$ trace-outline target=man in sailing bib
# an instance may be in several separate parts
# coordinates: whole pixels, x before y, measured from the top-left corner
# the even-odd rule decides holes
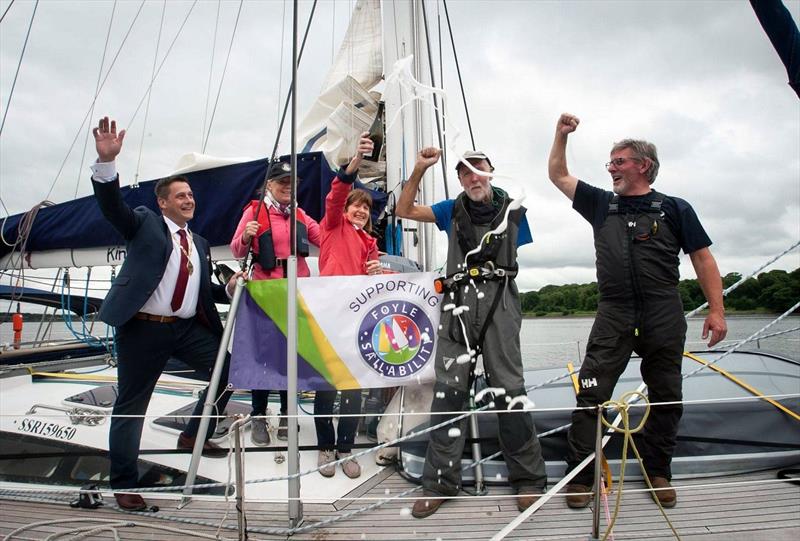
[[[161,179],[156,185],[156,195],[161,215],[143,206],[132,209],[123,200],[114,160],[121,150],[125,131],[116,132],[116,123],[105,116],[93,131],[99,160],[92,166],[92,184],[98,204],[104,216],[126,241],[127,257],[99,312],[100,319],[116,328],[116,343],[118,354],[118,396],[114,406],[109,434],[110,482],[118,505],[124,510],[139,511],[148,508],[141,495],[118,492],[139,487],[138,455],[145,413],[156,383],[171,355],[197,369],[212,370],[223,330],[214,302],[229,303],[225,287],[211,283],[210,247],[207,241],[189,230],[187,223],[194,215],[195,205],[191,188],[184,177]],[[205,400],[203,390],[185,431],[180,434],[177,443],[179,449],[191,450],[194,445]],[[225,409],[230,393],[225,391],[228,374],[226,363],[215,402],[219,412]],[[207,440],[203,448],[203,456],[220,458],[227,455],[227,451]],[[212,417],[205,440],[215,429],[216,419]],[[228,292],[233,288],[235,277],[228,283]]]
[[[709,313],[704,324],[703,339],[711,333],[709,348],[724,339],[727,333],[722,295],[722,284],[717,264],[708,247],[712,244],[691,206],[684,200],[664,195],[650,189],[660,168],[655,146],[645,141],[626,139],[614,145],[606,167],[612,179],[613,193],[593,187],[570,175],[566,161],[567,136],[577,128],[579,119],[563,113],[558,122],[549,161],[549,178],[573,203],[573,208],[593,225],[600,301],[579,377],[578,407],[594,407],[608,400],[633,351],[642,356],[641,373],[652,403],[681,401],[681,363],[687,325],[679,291],[679,251],[689,254],[703,292],[709,303]],[[648,476],[657,492],[652,495],[665,507],[675,507],[676,495],[670,484],[670,468],[682,407],[679,403],[652,407],[641,437],[637,442]],[[595,450],[596,409],[573,411],[569,435],[568,472]],[[589,504],[594,469],[589,465],[576,475],[566,489],[568,507],[583,508]]]
[[[514,279],[517,272],[517,247],[533,241],[523,208],[509,212],[505,231],[482,240],[485,234],[503,222],[511,200],[504,191],[491,186],[492,164],[483,152],[467,152],[455,168],[464,191],[454,200],[446,200],[431,206],[416,205],[414,201],[420,181],[428,168],[438,162],[441,150],[427,147],[419,152],[416,165],[398,200],[396,211],[398,216],[422,222],[435,222],[438,228],[448,233],[447,277],[436,281],[444,294],[435,362],[436,381],[431,409],[431,424],[437,424],[456,417],[452,412],[465,410],[473,380],[477,353],[482,354],[484,369],[490,385],[504,389],[506,396],[496,398],[499,410],[514,397],[526,395],[519,342],[521,310],[518,292]],[[526,412],[498,414],[498,437],[509,472],[509,482],[516,491],[519,511],[525,510],[536,501],[546,486],[545,465],[531,415]],[[455,496],[461,488],[461,461],[468,422],[463,418],[459,423],[448,425],[431,433],[423,473],[424,498],[415,501],[412,516],[423,518],[433,514],[448,496]],[[479,246],[477,250],[464,263],[466,254]]]

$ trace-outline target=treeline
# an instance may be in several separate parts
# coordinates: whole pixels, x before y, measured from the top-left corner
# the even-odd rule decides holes
[[[763,273],[754,278],[750,278],[740,285],[725,298],[726,310],[776,312],[783,313],[800,300],[800,267],[791,272],[776,270]],[[569,284],[561,286],[549,285],[538,290],[520,294],[523,313],[540,316],[552,314],[569,315],[596,311],[598,300],[598,285],[594,282],[587,284]],[[696,279],[681,280],[678,286],[685,310],[690,310],[706,302],[699,283]],[[725,289],[738,281],[743,277],[738,273],[729,273],[722,279]]]

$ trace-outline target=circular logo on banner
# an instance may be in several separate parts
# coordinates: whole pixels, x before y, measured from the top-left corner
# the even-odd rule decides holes
[[[430,359],[433,351],[433,333],[431,321],[423,309],[409,301],[388,301],[377,305],[368,312],[361,321],[358,337],[358,347],[363,360],[374,370],[380,374],[392,378],[403,378],[415,374],[425,366]]]

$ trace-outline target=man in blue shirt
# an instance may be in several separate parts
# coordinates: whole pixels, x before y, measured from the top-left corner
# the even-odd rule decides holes
[[[423,222],[435,222],[438,228],[448,234],[447,275],[436,282],[444,296],[438,336],[435,364],[436,377],[431,422],[437,424],[454,418],[466,405],[475,375],[478,356],[482,357],[484,371],[490,386],[504,389],[505,396],[496,396],[498,408],[504,410],[514,397],[526,397],[519,341],[521,310],[519,296],[514,279],[517,273],[517,247],[532,241],[524,210],[502,190],[491,185],[493,167],[488,156],[478,151],[467,152],[455,168],[464,191],[456,199],[443,201],[432,206],[414,204],[420,181],[429,167],[438,162],[441,150],[427,147],[419,152],[413,172],[403,189],[396,207],[397,216]],[[546,486],[545,465],[531,415],[525,412],[498,415],[498,437],[508,468],[509,481],[517,494],[518,510],[523,511],[536,501]],[[461,461],[467,429],[466,419],[431,432],[423,475],[424,496],[415,502],[412,511],[414,517],[423,518],[433,514],[448,497],[456,496],[461,487]]]
[[[709,313],[704,324],[703,339],[711,335],[709,348],[724,339],[727,333],[722,296],[722,283],[716,262],[709,249],[711,243],[691,206],[680,198],[666,196],[651,189],[660,166],[655,145],[646,141],[627,139],[614,144],[606,167],[611,177],[613,192],[594,187],[571,175],[567,167],[566,150],[568,135],[577,129],[579,118],[565,113],[559,119],[549,161],[549,177],[557,188],[573,202],[573,206],[593,227],[599,295],[598,309],[579,376],[581,384],[569,434],[568,471],[573,470],[594,451],[597,413],[596,406],[608,400],[633,351],[642,356],[641,372],[653,406],[637,444],[642,456],[645,470],[657,492],[650,494],[664,507],[675,507],[677,497],[671,486],[671,459],[675,448],[678,425],[682,413],[681,366],[686,326],[678,285],[680,250],[689,255],[704,294],[709,302]],[[566,489],[568,507],[583,508],[589,504],[593,469],[591,465],[577,473]]]

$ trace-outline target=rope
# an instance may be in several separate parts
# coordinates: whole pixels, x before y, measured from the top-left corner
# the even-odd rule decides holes
[[[145,99],[149,94],[154,83],[167,59],[168,59],[172,49],[177,41],[183,30],[190,15],[197,4],[199,0],[194,0],[194,1],[188,10],[180,26],[168,48],[165,54],[144,94],[140,100],[128,124],[130,127],[134,122],[136,117]]]
[[[782,257],[800,245],[800,241],[798,241],[779,254],[775,256],[760,267],[748,275],[743,277],[738,281],[727,288],[723,292],[723,296],[727,296],[732,291],[739,287],[744,282]],[[695,315],[708,306],[708,300],[693,310],[686,314],[687,319]]]
[[[5,124],[7,115],[10,108],[11,100],[13,96],[15,87],[25,53],[35,16],[39,1],[40,0],[36,0],[26,34],[20,56],[10,90],[9,95],[0,125],[0,135],[1,135]]]
[[[243,0],[240,0],[233,29],[225,62],[221,76],[214,104],[202,148],[202,152],[205,153],[212,128],[223,85],[236,33],[243,5]]]
[[[9,11],[11,7],[14,4],[15,0],[11,0],[9,4],[3,13],[1,17],[0,15],[0,23],[2,23],[2,22]]]
[[[146,92],[146,98],[147,98],[143,123],[142,133],[134,176],[133,187],[137,189],[142,156],[145,140],[147,133],[147,124],[149,117],[149,112],[152,94],[152,88],[154,83],[156,66],[158,58],[158,54],[163,31],[163,27],[166,9],[166,0],[163,0],[161,17],[155,47],[151,73],[151,79]]]
[[[682,376],[682,380],[688,378],[696,374],[705,368],[717,363],[721,360],[739,349],[747,343],[755,340],[768,329],[788,316],[800,307],[800,300],[798,302],[777,318],[748,337],[740,341],[717,358],[706,365],[702,366],[690,373]]]
[[[439,148],[443,149],[441,156],[441,163],[443,175],[443,180],[445,199],[450,199],[447,178],[447,168],[446,155],[444,151],[445,147],[440,119],[440,111],[438,103],[438,96],[433,93],[434,113],[436,124]],[[436,82],[434,74],[434,68],[431,47],[430,34],[426,9],[424,0],[421,2],[421,9],[423,17],[426,45],[431,82],[431,86],[436,87]]]
[[[623,435],[623,445],[621,453],[621,460],[617,494],[614,512],[602,540],[605,541],[611,533],[618,517],[624,485],[624,479],[627,460],[627,449],[630,444],[636,457],[649,490],[655,491],[644,465],[640,454],[633,439],[633,435],[643,429],[650,412],[650,405],[645,395],[637,391],[624,393],[618,401],[607,401],[600,406],[598,413],[603,424],[609,431]],[[639,425],[634,428],[630,428],[630,421],[628,413],[629,404],[642,399],[645,403],[645,409]],[[622,429],[617,423],[609,423],[602,413],[602,409],[616,410],[621,418]],[[659,499],[653,491],[653,498],[667,523],[677,539],[681,539],[665,512]]]
[[[454,57],[454,60],[457,72],[461,94],[464,106],[467,124],[473,150],[476,149],[475,141],[468,108],[467,104],[466,95],[464,90],[463,81],[458,60],[454,38],[449,16],[446,0],[442,0],[443,7],[444,7],[448,30]]]
[[[94,118],[94,113],[96,101],[98,97],[101,80],[110,37],[115,15],[117,0],[114,0],[111,13],[104,45],[104,49],[102,55],[93,99],[89,118]],[[87,130],[84,142],[80,164],[77,174],[75,190],[73,197],[76,200],[78,193],[81,179],[83,175],[84,161],[85,161],[89,138],[91,132]]]
[[[22,532],[44,526],[58,526],[67,523],[93,523],[91,527],[77,528],[51,534],[47,539],[53,539],[72,534],[80,534],[72,540],[90,538],[101,531],[111,531],[115,538],[119,539],[116,530],[117,526],[126,528],[139,527],[150,528],[156,530],[206,539],[216,540],[221,538],[216,535],[205,534],[194,531],[125,520],[121,520],[90,518],[61,518],[56,520],[49,520],[32,523],[18,528],[5,536],[3,540],[9,540],[15,538]],[[58,499],[56,503],[68,503]]]
[[[705,366],[709,367],[713,370],[721,374],[733,382],[754,395],[764,400],[789,415],[796,420],[800,421],[800,415],[790,410],[778,402],[767,397],[762,393],[753,387],[724,369],[714,366],[709,362],[689,352],[684,352],[683,356],[693,360]]]
[[[93,99],[79,127],[74,136],[72,141],[44,199],[49,198],[61,174],[78,139],[83,132],[83,127],[89,118],[97,99]],[[108,70],[100,86],[100,91],[103,88],[122,50],[130,35],[134,25],[141,13],[146,0],[142,0],[136,13],[132,20],[124,37],[114,57],[111,62]]]
[[[211,53],[209,73],[207,85],[207,91],[206,100],[204,108],[204,112],[203,123],[201,133],[201,140],[204,139],[206,131],[206,126],[208,119],[208,110],[211,92],[211,86],[214,64],[215,53],[220,16],[221,2],[223,0],[217,0],[217,8],[214,28]]]

